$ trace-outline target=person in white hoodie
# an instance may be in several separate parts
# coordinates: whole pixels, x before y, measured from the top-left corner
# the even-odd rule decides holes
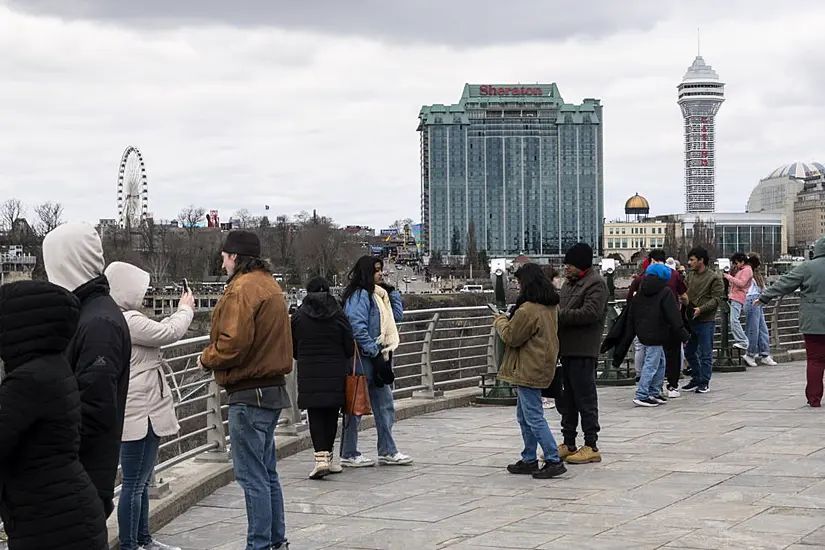
[[[112,513],[115,481],[117,472],[126,399],[128,390],[131,343],[128,326],[122,313],[111,297],[109,283],[104,273],[104,257],[100,236],[92,226],[84,223],[67,223],[51,231],[44,239],[42,246],[44,265],[49,281],[73,293],[80,300],[81,308],[77,330],[65,353],[77,381],[81,396],[81,441],[79,453],[80,461],[96,488],[107,517]]]
[[[184,336],[194,317],[194,297],[187,291],[180,297],[178,312],[160,321],[152,320],[140,311],[150,280],[150,274],[131,264],[113,261],[105,270],[111,289],[111,296],[123,312],[128,324],[132,345],[131,350],[130,379],[121,447],[122,488],[118,506],[119,541],[121,550],[181,550],[152,539],[148,522],[149,502],[148,489],[158,452],[161,437],[175,435],[179,430],[172,394],[163,370],[159,348],[178,341]]]

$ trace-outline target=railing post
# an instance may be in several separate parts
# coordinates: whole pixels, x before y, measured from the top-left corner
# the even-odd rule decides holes
[[[197,460],[205,462],[228,462],[230,459],[230,454],[227,447],[226,435],[223,422],[223,417],[221,403],[221,389],[213,379],[209,384],[207,402],[207,423],[210,428],[207,432],[207,442],[213,445],[213,450],[202,454]]]
[[[772,354],[777,355],[783,354],[786,350],[782,347],[780,337],[780,309],[785,297],[786,296],[780,296],[776,301],[772,312],[769,330],[770,345]]]
[[[298,407],[297,366],[296,361],[293,361],[293,369],[286,377],[286,387],[289,395],[291,406],[281,412],[286,416],[286,423],[279,425],[276,429],[276,435],[294,436],[308,429],[308,425],[302,421],[300,409]]]
[[[414,392],[413,397],[419,398],[432,399],[443,395],[443,391],[436,390],[432,365],[432,346],[436,327],[440,318],[440,313],[435,313],[429,322],[422,347],[421,362],[421,384],[425,389]]]
[[[163,498],[171,492],[169,484],[163,478],[157,479],[154,470],[152,472],[148,489],[149,499],[159,499]]]

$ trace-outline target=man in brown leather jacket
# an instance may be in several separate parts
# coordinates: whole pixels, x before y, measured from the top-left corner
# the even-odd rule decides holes
[[[562,398],[556,400],[557,407],[562,416],[562,432],[565,443],[559,447],[559,455],[569,463],[578,464],[602,461],[597,445],[598,433],[600,429],[598,418],[598,400],[596,386],[596,370],[605,321],[608,296],[607,284],[593,266],[593,249],[585,243],[578,243],[567,251],[564,259],[567,279],[560,293],[561,300],[558,320],[559,328],[559,354],[562,366],[563,386]],[[580,415],[585,445],[577,450],[576,441]]]
[[[229,407],[229,427],[232,455],[236,479],[245,492],[248,523],[247,550],[288,548],[286,534],[283,496],[277,472],[274,433],[282,409],[291,405],[284,378],[292,369],[292,341],[290,320],[284,295],[265,261],[260,258],[261,248],[257,235],[247,231],[233,231],[228,235],[222,251],[223,267],[230,277],[224,294],[213,312],[209,346],[203,352],[200,358],[201,366],[214,372],[216,382],[227,390]]]

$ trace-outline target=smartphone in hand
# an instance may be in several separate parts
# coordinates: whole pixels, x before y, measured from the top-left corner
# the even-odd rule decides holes
[[[501,314],[505,312],[501,311],[497,305],[492,303],[488,303],[487,306],[494,314]]]
[[[185,278],[182,279],[182,284],[184,292],[185,293],[190,293],[190,288],[188,282],[189,281]]]

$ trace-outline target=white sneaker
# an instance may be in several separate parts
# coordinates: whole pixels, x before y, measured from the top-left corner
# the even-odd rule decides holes
[[[383,455],[379,456],[379,463],[385,465],[407,465],[412,464],[413,461],[412,458],[397,451],[394,455]]]
[[[547,410],[555,408],[555,402],[548,398],[542,398],[542,407]]]
[[[181,550],[181,548],[179,547],[168,545],[154,540],[145,546],[139,547],[138,546],[138,550]]]
[[[363,455],[359,455],[353,458],[341,458],[341,466],[344,467],[355,468],[366,467],[370,467],[376,465],[374,460]]]
[[[331,459],[329,469],[330,474],[337,474],[342,472],[342,466],[340,457],[335,456]]]
[[[743,356],[742,354],[742,359],[748,366],[752,367],[756,367],[757,365],[756,359],[750,355],[744,354]]]
[[[748,346],[743,343],[742,343],[737,342],[733,344],[733,347],[742,350],[747,350]]]
[[[671,399],[673,398],[677,398],[681,397],[681,392],[677,389],[668,389],[667,392],[667,397]]]
[[[760,363],[761,363],[768,366],[777,366],[778,364],[769,354],[768,356],[764,356],[760,358]]]

